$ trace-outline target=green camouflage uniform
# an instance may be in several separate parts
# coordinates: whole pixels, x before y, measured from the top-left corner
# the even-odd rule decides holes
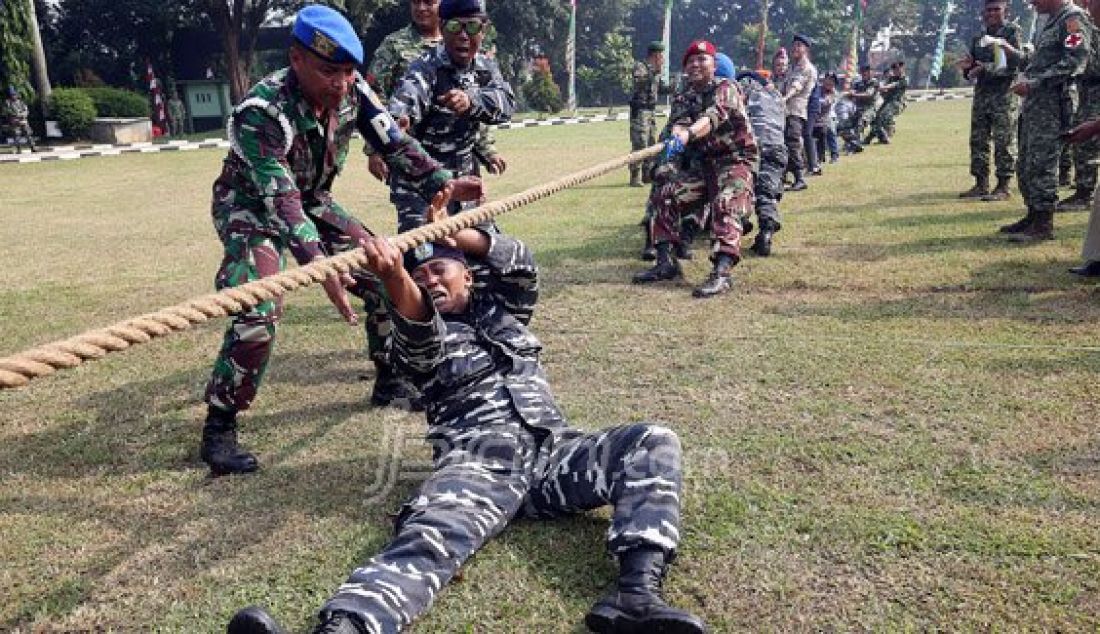
[[[1008,179],[1016,172],[1016,143],[1018,100],[1009,90],[1019,66],[1018,59],[1008,58],[1006,68],[994,69],[994,51],[992,46],[983,47],[979,45],[982,35],[975,35],[971,42],[970,55],[982,69],[976,81],[971,117],[970,142],[971,164],[970,173],[982,182],[989,178],[990,166],[990,139],[992,139],[995,152],[995,174],[999,182]],[[1021,47],[1020,27],[1012,22],[998,27],[986,29],[985,34],[994,37],[1002,38],[1016,50]]]
[[[856,113],[854,117],[856,121],[855,132],[857,139],[861,139],[874,117],[875,105],[879,90],[879,81],[873,77],[866,81],[859,77],[852,83],[852,100],[856,107]]]
[[[328,120],[320,122],[302,96],[293,70],[281,69],[257,83],[230,116],[227,133],[231,148],[213,188],[213,222],[224,247],[224,258],[215,279],[217,289],[234,287],[284,270],[286,249],[301,264],[354,247],[372,233],[331,198],[331,184],[344,167],[352,134],[357,128],[368,143],[384,156],[390,169],[421,185],[424,196],[432,196],[452,175],[427,155],[416,141],[400,132],[382,104],[361,78],[339,108],[328,112]],[[206,403],[221,410],[236,411],[248,409],[261,383],[282,311],[281,300],[273,300],[236,315],[228,328],[206,392]],[[357,286],[351,291],[367,301],[372,354],[384,360],[386,352],[377,344],[388,325],[381,299],[382,287],[375,277],[356,272]]]
[[[25,102],[17,96],[10,96],[4,102],[0,114],[0,120],[3,124],[4,134],[10,134],[14,141],[17,153],[21,153],[23,141],[27,144],[33,153],[36,149],[34,144],[33,133],[28,123],[29,109]]]
[[[1100,116],[1100,40],[1096,26],[1090,21],[1087,27],[1092,32],[1089,60],[1085,70],[1078,80],[1079,104],[1076,113],[1075,126]],[[1085,142],[1073,146],[1074,171],[1076,182],[1077,196],[1085,201],[1091,200],[1097,186],[1098,166],[1090,163],[1100,158],[1100,139],[1093,138]]]
[[[174,95],[167,101],[170,127],[172,136],[180,136],[185,133],[186,125],[186,116],[184,104],[178,96]]]
[[[877,137],[880,141],[887,140],[894,134],[896,117],[905,109],[905,95],[908,85],[907,77],[903,75],[899,78],[889,77],[885,83],[880,86],[880,92],[883,96],[883,102],[875,114],[870,131],[864,142],[869,143],[871,139]]]
[[[655,122],[655,111],[658,96],[670,93],[669,86],[661,77],[661,69],[655,68],[647,61],[640,61],[635,64],[633,71],[633,89],[630,105],[630,136],[632,151],[636,151],[653,145],[657,142]],[[643,164],[634,163],[630,166],[631,182],[638,182],[639,170],[646,180],[653,163],[647,162]]]
[[[1076,100],[1075,79],[1085,70],[1092,44],[1092,35],[1086,12],[1067,1],[1047,22],[1036,38],[1034,51],[1027,54],[1023,79],[1029,84],[1029,94],[1023,99],[1019,122],[1020,139],[1017,172],[1020,189],[1030,212],[1046,214],[1054,211],[1057,201],[1057,174],[1059,157],[1064,145],[1061,135],[1072,126]]]
[[[392,96],[413,61],[424,54],[429,52],[442,42],[441,38],[430,38],[422,36],[413,23],[408,26],[389,34],[383,40],[375,52],[369,67],[367,79],[376,90],[387,99]],[[495,139],[488,124],[479,126],[474,148],[474,155],[482,164],[488,166],[491,159],[498,154],[495,145]],[[482,49],[487,49],[488,45],[484,41]]]

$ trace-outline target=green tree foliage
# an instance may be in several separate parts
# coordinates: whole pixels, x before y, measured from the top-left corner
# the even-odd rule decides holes
[[[593,66],[578,66],[578,86],[581,97],[585,102],[600,105],[610,105],[624,100],[626,93],[631,87],[633,63],[631,40],[622,33],[606,33],[603,41],[593,54]]]
[[[0,84],[4,88],[14,85],[24,97],[32,93],[29,80],[31,47],[30,32],[31,28],[27,0],[3,0],[0,4]]]
[[[523,85],[524,96],[529,107],[539,112],[554,113],[560,112],[564,106],[560,88],[554,81],[550,72],[540,71],[532,74],[531,78]]]
[[[83,89],[73,88],[59,88],[52,91],[50,99],[50,112],[57,119],[62,132],[66,137],[79,138],[84,136],[96,117],[96,110],[92,99]]]

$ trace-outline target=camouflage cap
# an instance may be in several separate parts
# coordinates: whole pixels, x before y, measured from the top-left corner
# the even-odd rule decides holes
[[[654,40],[649,43],[647,47],[647,52],[663,52],[666,50],[663,42],[659,40]]]
[[[428,242],[404,253],[403,262],[406,269],[410,273],[423,264],[436,259],[450,259],[459,262],[465,266],[467,262],[463,252],[455,248],[440,242]]]

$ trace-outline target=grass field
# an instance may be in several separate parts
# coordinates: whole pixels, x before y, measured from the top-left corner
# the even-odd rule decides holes
[[[716,631],[1100,630],[1100,434],[1098,408],[1100,288],[1074,280],[1064,269],[1076,263],[1086,215],[1058,215],[1057,240],[1028,248],[1008,245],[994,234],[997,226],[1020,215],[1020,203],[959,203],[955,194],[971,184],[966,169],[967,102],[913,104],[900,120],[896,143],[845,160],[784,203],[785,222],[772,259],[745,258],[733,294],[703,303],[689,296],[708,269],[701,256],[687,265],[685,283],[633,288],[643,190],[627,188],[625,170],[502,218],[503,227],[533,244],[542,266],[545,292],[533,328],[546,345],[545,362],[562,407],[584,429],[643,419],[664,421],[681,433],[687,472],[682,553],[666,584],[671,600],[704,616]],[[217,632],[238,607],[265,604],[298,632],[310,627],[312,613],[353,567],[386,541],[392,512],[412,490],[429,451],[418,440],[422,418],[368,408],[361,333],[341,323],[318,289],[292,294],[268,382],[243,424],[244,439],[265,465],[255,476],[209,480],[197,457],[202,391],[224,324],[208,325],[0,395],[0,630]],[[0,356],[208,292],[221,253],[208,217],[210,186],[223,154],[203,151],[0,167]],[[595,513],[553,523],[519,522],[479,554],[413,630],[419,632],[580,632],[582,615],[614,575],[602,548],[607,514]],[[626,152],[626,123],[506,131],[498,137],[511,169],[490,184],[492,196],[508,194]],[[357,153],[335,193],[374,227],[393,231],[394,214]]]

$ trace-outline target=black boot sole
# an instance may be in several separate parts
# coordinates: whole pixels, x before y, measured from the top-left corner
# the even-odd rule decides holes
[[[660,618],[662,617],[637,619],[611,608],[599,606],[588,613],[585,618],[585,624],[588,629],[597,634],[706,634],[706,628],[699,623],[681,619]]]

